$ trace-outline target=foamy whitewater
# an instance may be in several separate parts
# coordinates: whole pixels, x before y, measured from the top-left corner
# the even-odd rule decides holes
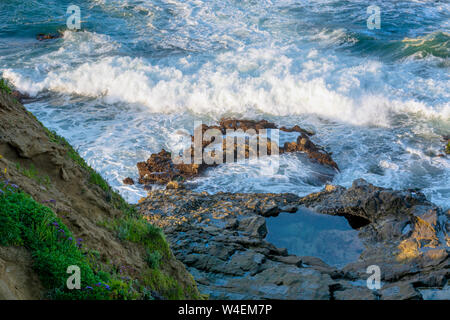
[[[123,186],[124,177],[138,177],[136,163],[147,159],[151,153],[175,147],[182,136],[193,132],[194,120],[210,124],[225,116],[269,120],[281,125],[298,125],[316,132],[313,141],[331,151],[342,172],[333,176],[300,155],[288,154],[280,156],[280,170],[272,170],[273,160],[264,158],[255,163],[223,164],[190,183],[194,189],[211,192],[290,192],[303,195],[322,189],[325,182],[349,186],[354,179],[363,178],[376,185],[398,189],[420,188],[430,200],[445,208],[450,208],[450,159],[438,156],[443,153],[443,135],[450,135],[450,3],[446,1],[354,1],[331,0],[309,1],[277,0],[240,1],[222,0],[150,0],[44,1],[25,3],[19,0],[0,2],[0,73],[18,89],[37,99],[26,105],[44,124],[69,140],[86,160],[132,203],[147,193],[138,186]],[[52,33],[65,28],[66,10],[71,3],[81,7],[82,32],[65,31],[61,39],[36,41],[37,33]],[[368,30],[366,22],[368,6],[376,4],[381,8],[381,29]]]

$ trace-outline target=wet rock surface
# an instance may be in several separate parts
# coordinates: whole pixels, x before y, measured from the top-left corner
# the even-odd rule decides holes
[[[434,287],[442,288],[450,276],[450,261],[449,257],[450,247],[450,210],[445,212],[440,208],[429,202],[424,195],[416,190],[397,191],[374,186],[361,179],[354,181],[351,188],[336,187],[332,190],[321,192],[302,198],[301,203],[321,213],[345,216],[359,230],[359,236],[363,241],[366,247],[359,260],[345,266],[342,271],[357,278],[361,277],[368,265],[378,265],[381,270],[381,280],[387,284],[383,288],[395,287],[392,283],[398,284],[400,293],[390,295],[392,291],[381,291],[381,298],[388,298],[388,292],[392,299],[407,298],[406,292],[412,296],[411,288]]]
[[[61,32],[57,32],[59,33],[40,33],[36,35],[36,39],[40,41],[56,39],[62,38],[63,37],[63,33]]]
[[[281,147],[269,139],[271,138],[258,138],[258,145],[253,145],[248,141],[253,132],[256,135],[267,129],[278,129],[276,124],[263,120],[259,121],[249,120],[223,119],[216,125],[208,126],[204,124],[194,130],[201,134],[201,139],[198,146],[202,154],[209,153],[211,158],[218,157],[223,163],[228,162],[230,158],[234,161],[238,159],[249,159],[255,157],[264,148],[263,154],[272,155],[275,151],[279,154],[295,152],[303,152],[313,161],[330,168],[338,170],[338,166],[334,161],[329,153],[322,148],[313,143],[310,138],[313,133],[298,126],[290,128],[282,127],[279,131],[290,132],[297,132],[299,135],[296,141],[291,142],[287,142]],[[206,169],[217,165],[215,162],[207,163],[203,157],[200,161],[195,161],[195,145],[194,138],[192,135],[192,145],[184,151],[184,157],[189,161],[179,158],[180,161],[174,161],[171,153],[163,149],[161,152],[152,154],[148,160],[137,164],[139,175],[139,183],[144,185],[157,184],[166,184],[172,180],[181,181],[191,179],[198,176]],[[227,147],[227,130],[241,130],[247,133],[247,138],[240,142],[232,141],[232,147]],[[205,137],[205,133],[210,130],[224,136],[222,141],[216,141],[215,136],[209,137]],[[222,143],[222,155],[217,153],[217,143]],[[216,145],[216,150],[206,150]]]
[[[123,181],[124,184],[129,185],[134,185],[134,181],[133,179],[128,177],[129,178],[125,178]]]
[[[362,180],[356,180],[352,187],[326,186],[323,191],[303,197],[290,194],[266,194],[198,193],[182,189],[160,190],[151,192],[137,207],[146,219],[163,228],[171,247],[177,258],[184,263],[195,278],[202,292],[209,294],[211,298],[240,299],[421,299],[421,288],[443,288],[450,277],[450,262],[449,255],[450,236],[449,211],[445,212],[426,200],[422,193],[414,190],[398,191],[376,187]],[[357,232],[364,246],[364,250],[358,258],[341,268],[334,267],[313,256],[297,256],[267,241],[267,218],[276,219],[281,212],[297,212],[298,208],[309,208],[318,213],[345,217]],[[381,272],[381,289],[367,289],[367,266],[378,265]]]
[[[174,254],[186,265],[196,280],[200,290],[214,298],[239,299],[263,299],[267,298],[286,299],[330,299],[329,288],[334,282],[329,274],[312,268],[303,268],[301,257],[289,255],[285,249],[278,248],[263,239],[267,233],[265,216],[277,216],[282,207],[298,201],[298,196],[287,194],[281,195],[271,194],[263,195],[231,194],[225,193],[212,196],[205,193],[196,193],[186,190],[153,191],[148,198],[139,204],[140,211],[153,223],[163,228]],[[335,270],[329,267],[330,274]]]

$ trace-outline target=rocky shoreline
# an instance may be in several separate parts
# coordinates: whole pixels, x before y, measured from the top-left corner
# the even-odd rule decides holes
[[[376,187],[361,179],[355,181],[351,188],[327,185],[322,192],[301,197],[291,194],[242,194],[218,193],[213,195],[185,190],[160,190],[151,192],[138,206],[139,212],[154,224],[163,229],[176,257],[185,264],[198,283],[200,291],[208,294],[214,299],[423,299],[421,290],[425,288],[443,288],[450,277],[450,210],[445,212],[426,200],[425,196],[416,190],[398,191]],[[341,268],[330,266],[317,257],[292,255],[285,248],[278,248],[266,240],[267,230],[266,219],[287,211],[296,215],[301,208],[309,208],[320,214],[344,216],[356,231],[364,246],[364,250],[358,259]],[[373,265],[380,266],[382,286],[379,290],[369,290],[366,285],[367,267]]]

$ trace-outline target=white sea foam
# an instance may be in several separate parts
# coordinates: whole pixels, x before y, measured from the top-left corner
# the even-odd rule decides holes
[[[291,72],[295,62],[290,58],[266,49],[252,49],[237,55],[233,53],[226,53],[218,56],[215,63],[205,63],[194,73],[184,70],[184,65],[189,61],[185,58],[180,65],[165,67],[154,65],[142,58],[120,57],[112,56],[74,66],[64,65],[57,68],[44,69],[28,75],[10,69],[4,70],[4,76],[22,91],[35,95],[44,90],[101,98],[106,103],[126,102],[146,106],[151,112],[162,113],[176,113],[188,110],[198,114],[209,114],[217,118],[227,113],[244,113],[249,109],[273,115],[282,116],[306,114],[314,114],[327,118],[355,124],[367,124],[389,126],[390,112],[404,112],[421,113],[428,117],[450,117],[450,106],[448,102],[431,106],[408,95],[392,96],[389,84],[384,82],[384,67],[378,63],[370,61],[356,67],[348,67],[336,64],[334,60],[323,57],[307,59],[301,65],[298,73]],[[430,86],[439,95],[448,95],[444,88],[449,87],[449,83],[443,84],[437,90],[434,81],[422,82],[421,86]],[[374,93],[361,87],[368,85],[375,88],[386,87],[382,92]],[[47,59],[54,59],[57,54],[50,54]],[[91,51],[99,50],[94,44]],[[42,64],[48,66],[49,62]]]

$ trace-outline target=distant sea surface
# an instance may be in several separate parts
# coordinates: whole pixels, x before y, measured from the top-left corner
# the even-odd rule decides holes
[[[443,136],[450,134],[450,1],[425,0],[405,1],[320,0],[316,1],[271,0],[154,0],[57,0],[36,1],[6,0],[0,2],[0,73],[18,89],[36,98],[35,102],[26,105],[44,124],[69,140],[86,160],[132,203],[147,193],[138,186],[123,186],[122,181],[126,176],[137,177],[136,163],[147,159],[151,153],[173,148],[179,141],[184,129],[192,133],[195,119],[211,125],[222,117],[266,119],[286,126],[297,125],[317,132],[312,140],[330,151],[341,170],[330,183],[349,186],[354,179],[363,178],[376,185],[398,189],[419,187],[430,200],[445,208],[450,208],[450,158],[437,156],[443,153]],[[280,156],[280,170],[270,170],[271,162],[264,159],[253,165],[244,163],[226,164],[210,170],[192,182],[192,187],[200,191],[265,192],[290,192],[303,195],[322,189],[323,182],[305,157],[289,154]],[[71,4],[81,8],[81,32],[65,30],[61,39],[37,41],[36,35],[66,29],[67,8]],[[381,15],[380,29],[369,30],[367,26],[367,8],[370,4],[379,6]]]

